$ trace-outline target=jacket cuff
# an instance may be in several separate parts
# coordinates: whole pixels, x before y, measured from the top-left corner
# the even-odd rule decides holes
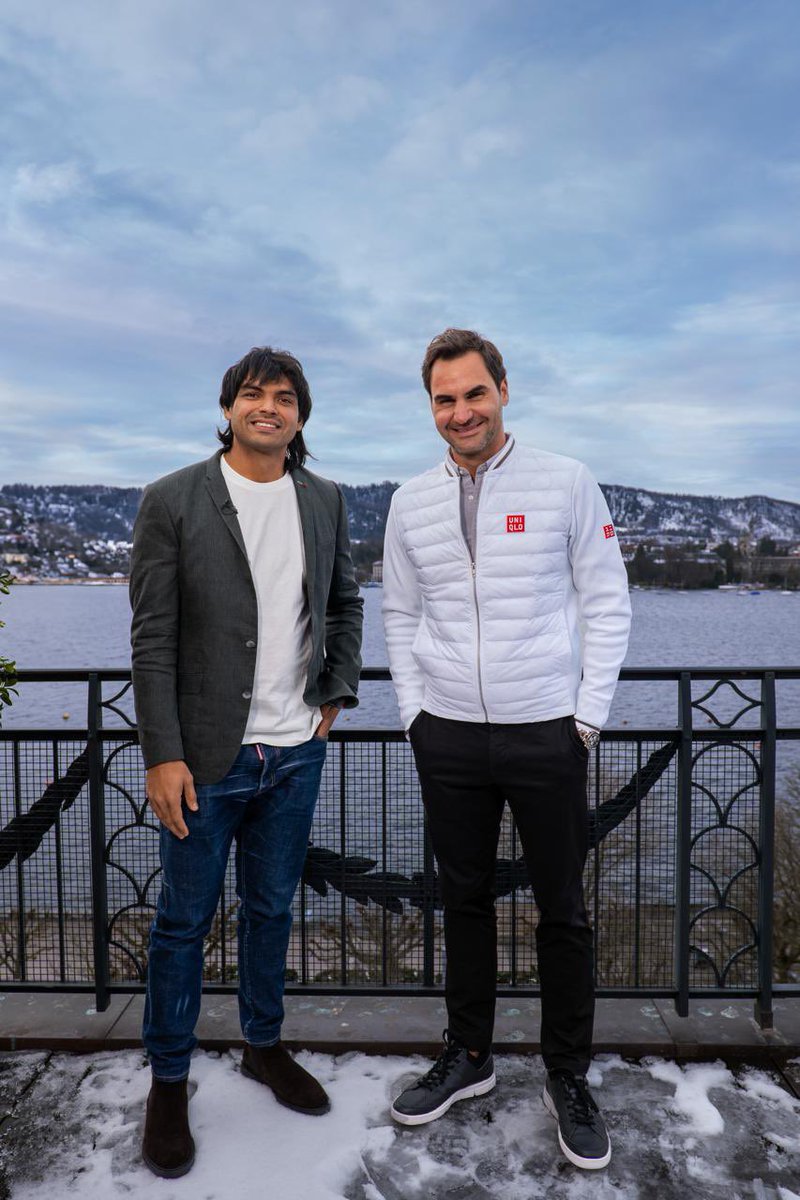
[[[314,703],[318,707],[327,703],[331,703],[342,709],[355,708],[359,703],[357,693],[344,678],[330,671],[326,671],[320,678],[317,685],[318,697]]]
[[[145,735],[143,740],[140,730],[140,746],[146,770],[163,762],[180,761],[185,761],[184,748],[181,740],[169,741],[160,737],[155,739],[149,738]]]

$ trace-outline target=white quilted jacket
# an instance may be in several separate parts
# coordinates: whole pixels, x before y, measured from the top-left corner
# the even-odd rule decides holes
[[[627,644],[631,614],[626,573],[605,499],[586,467],[577,460],[516,445],[486,472],[479,499],[475,560],[473,564],[461,529],[459,480],[452,459],[409,481],[395,492],[387,524],[383,568],[384,592],[383,610],[389,661],[405,729],[422,708],[438,716],[465,721],[503,723],[539,722],[570,714],[596,728],[605,724]]]

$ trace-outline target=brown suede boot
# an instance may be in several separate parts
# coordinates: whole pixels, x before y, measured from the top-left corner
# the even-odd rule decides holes
[[[188,1123],[188,1107],[187,1080],[169,1082],[153,1079],[147,1103],[142,1152],[143,1161],[155,1175],[165,1178],[177,1178],[187,1173],[194,1163],[195,1147]]]
[[[268,1047],[254,1047],[246,1042],[241,1065],[241,1070],[243,1074],[271,1088],[277,1100],[283,1105],[295,1111],[312,1115],[322,1115],[330,1110],[329,1097],[320,1084],[292,1058],[281,1042]]]

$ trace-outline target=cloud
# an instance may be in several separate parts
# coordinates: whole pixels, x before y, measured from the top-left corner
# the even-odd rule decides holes
[[[16,199],[36,204],[45,205],[74,194],[81,189],[81,173],[78,164],[74,162],[67,162],[47,165],[25,164],[16,169],[11,190],[12,196]]]
[[[255,152],[264,152],[274,161],[279,161],[282,155],[312,150],[314,141],[336,135],[337,131],[365,118],[373,119],[377,107],[386,102],[387,96],[385,87],[377,80],[362,76],[345,74],[325,81],[320,90],[311,97],[304,95],[291,105],[274,109],[243,130],[240,140],[241,148],[247,158]]]
[[[0,130],[8,149],[0,168],[2,285],[7,388],[55,396],[48,428],[56,446],[83,446],[70,471],[142,479],[185,460],[213,436],[217,384],[224,368],[251,345],[271,342],[297,351],[308,368],[316,403],[311,435],[325,470],[344,481],[407,476],[440,456],[418,375],[427,340],[447,324],[477,327],[499,342],[509,364],[514,428],[524,439],[585,458],[600,478],[677,490],[742,488],[800,499],[796,470],[770,439],[772,430],[797,441],[792,382],[797,377],[796,192],[798,164],[793,125],[798,90],[790,52],[800,19],[794,7],[765,0],[774,19],[734,4],[723,21],[687,0],[668,7],[497,3],[364,6],[355,0],[286,5],[147,0],[50,5],[36,12],[20,0],[7,0],[1,37]],[[68,465],[65,455],[45,455],[37,426],[15,425],[11,462],[27,461],[33,479]],[[70,425],[77,411],[88,432],[83,440]],[[147,438],[167,439],[158,453]]]
[[[725,339],[754,338],[760,341],[769,340],[797,339],[800,335],[800,296],[769,296],[744,294],[726,297],[720,301],[691,307],[680,315],[674,326],[677,332]]]

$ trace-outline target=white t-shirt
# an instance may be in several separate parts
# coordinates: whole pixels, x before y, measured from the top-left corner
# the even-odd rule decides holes
[[[310,739],[320,719],[319,710],[309,707],[302,699],[311,652],[310,616],[307,599],[302,531],[294,484],[288,472],[275,482],[255,482],[240,475],[221,457],[221,469],[239,521],[256,590],[258,606],[258,637],[253,695],[243,742],[287,746],[298,745]]]

